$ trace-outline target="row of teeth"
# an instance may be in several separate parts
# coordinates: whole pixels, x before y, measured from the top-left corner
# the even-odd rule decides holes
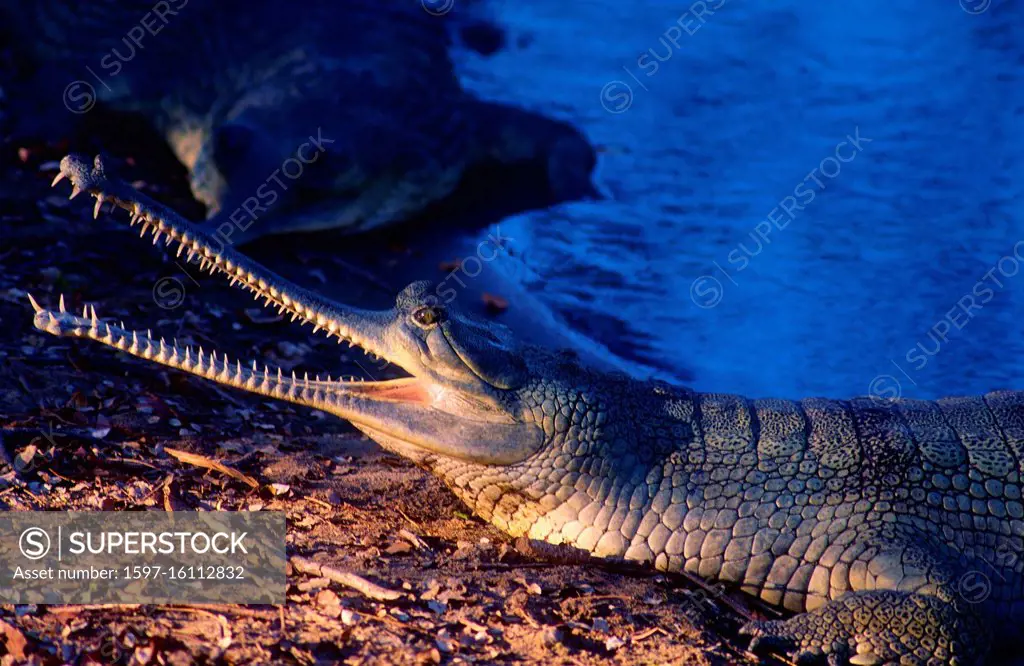
[[[264,307],[276,306],[282,316],[286,310],[291,313],[291,321],[301,320],[300,325],[311,324],[314,328],[314,333],[324,330],[329,338],[332,334],[338,338],[338,342],[360,347],[362,351],[377,361],[380,357],[368,349],[363,342],[341,335],[339,324],[326,318],[309,307],[305,307],[262,279],[224,259],[204,245],[200,240],[189,237],[161,219],[142,209],[138,203],[122,201],[116,197],[90,191],[96,198],[93,214],[97,219],[104,203],[110,201],[112,212],[119,206],[131,212],[130,227],[142,221],[140,236],[144,239],[152,224],[154,246],[163,234],[167,235],[166,246],[173,241],[178,243],[177,257],[181,256],[188,245],[187,259],[188,263],[198,263],[201,270],[206,270],[215,276],[219,271],[229,278],[232,286],[240,284],[244,288],[252,291],[255,299],[265,298]],[[73,199],[84,190],[75,184],[68,199]],[[59,172],[50,185],[56,187],[66,176]]]
[[[36,313],[47,313],[47,330],[52,333],[89,338],[137,356],[206,377],[221,383],[279,398],[297,399],[301,397],[315,403],[324,403],[328,395],[343,387],[329,376],[324,381],[318,376],[311,380],[306,372],[301,380],[292,371],[290,380],[279,367],[274,374],[266,364],[261,374],[254,359],[250,371],[237,360],[233,367],[225,353],[220,361],[214,353],[205,354],[201,346],[196,352],[189,346],[180,347],[176,340],[170,345],[162,337],[156,342],[148,330],[144,337],[133,331],[126,331],[122,322],[118,328],[100,320],[94,307],[85,306],[81,318],[67,314],[62,294],[59,306],[60,317],[41,307],[30,294],[29,299]],[[343,378],[343,382],[362,382],[360,377]],[[314,392],[312,396],[300,395],[305,390]],[[73,327],[69,330],[61,328],[70,322]]]

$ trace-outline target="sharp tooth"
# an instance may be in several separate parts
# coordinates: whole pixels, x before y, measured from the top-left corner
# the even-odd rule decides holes
[[[77,185],[73,185],[72,191],[69,196],[69,200],[73,199],[82,193],[82,189]]]
[[[98,218],[101,211],[102,206],[104,202],[104,196],[101,194],[96,194],[96,201],[93,212],[94,220]]]
[[[59,183],[65,178],[65,174],[63,172],[59,172],[53,179],[51,183],[51,187],[55,186]]]
[[[65,307],[65,303],[63,294],[60,295],[59,304],[59,310],[61,313],[65,313],[66,311]]]
[[[153,245],[156,245],[160,238],[161,233],[159,229],[157,229],[154,234]]]
[[[98,322],[98,317],[95,309],[95,305],[91,306],[91,320],[95,326]]]
[[[83,309],[82,318],[84,319],[88,318],[88,306],[84,304]]]
[[[53,326],[57,324],[58,322],[57,318],[51,313],[48,312],[48,326]]]
[[[257,372],[257,365],[255,359],[253,359],[252,366],[252,370],[254,373]]]
[[[36,313],[43,311],[43,308],[39,305],[31,294],[28,294],[28,298],[33,308]]]
[[[137,213],[133,212],[130,219],[130,227],[134,227],[134,226],[140,219],[140,215]]]

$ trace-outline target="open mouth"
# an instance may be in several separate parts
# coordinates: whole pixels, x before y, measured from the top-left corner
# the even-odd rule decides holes
[[[365,381],[286,375],[279,369],[259,368],[255,361],[245,366],[238,360],[160,339],[99,320],[94,308],[86,308],[80,317],[67,312],[62,301],[57,312],[45,309],[30,297],[35,312],[34,323],[37,328],[55,336],[88,338],[148,360],[166,365],[236,388],[312,407],[338,416],[385,439],[424,451],[487,464],[508,464],[522,460],[539,448],[543,434],[538,428],[521,424],[506,411],[485,408],[480,397],[466,394],[430,378],[415,375],[386,381]],[[132,227],[139,223],[142,238],[152,232],[154,244],[163,237],[168,246],[177,245],[177,254],[213,274],[223,274],[231,284],[249,290],[258,301],[325,335],[358,347],[374,358],[381,358],[402,367],[387,345],[389,327],[398,315],[395,311],[368,311],[330,301],[287,280],[230,247],[212,241],[200,228],[118,179],[107,177],[101,157],[91,166],[80,157],[72,155],[61,160],[61,172],[53,181],[54,186],[66,177],[72,181],[72,199],[85,190],[97,198],[94,214],[97,218],[105,202],[129,211]]]
[[[455,414],[436,407],[448,390],[428,380],[412,376],[382,381],[365,381],[289,375],[265,365],[261,371],[255,362],[248,366],[222,355],[177,344],[100,320],[93,308],[86,308],[80,317],[65,311],[62,300],[57,312],[43,308],[29,295],[35,313],[34,322],[36,328],[56,336],[86,338],[140,357],[246,391],[319,409],[346,419],[381,443],[398,443],[424,453],[433,453],[484,464],[509,464],[520,461],[536,450],[540,443],[540,432],[533,428],[524,428],[510,419],[481,419],[479,413]]]

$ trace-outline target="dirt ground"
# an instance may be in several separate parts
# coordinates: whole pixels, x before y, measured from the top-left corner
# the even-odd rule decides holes
[[[85,342],[53,338],[34,330],[27,292],[49,306],[63,293],[71,309],[94,304],[100,316],[245,359],[256,358],[299,372],[388,376],[391,370],[259,309],[246,295],[190,266],[187,274],[161,250],[150,247],[107,213],[94,222],[90,205],[47,187],[66,142],[39,146],[3,146],[0,207],[0,510],[261,510],[287,513],[289,552],[352,573],[398,593],[394,600],[375,600],[352,588],[289,570],[286,606],[0,606],[0,663],[147,664],[234,663],[340,663],[707,664],[757,663],[736,631],[751,610],[737,592],[702,588],[690,580],[617,564],[571,564],[508,537],[473,516],[432,476],[370,443],[347,424],[322,413],[249,396]],[[254,257],[297,282],[313,287],[344,284],[354,301],[373,301],[390,283],[386,272],[414,249],[385,243],[372,259],[372,271],[354,268],[319,241],[285,253],[253,250]],[[188,196],[183,173],[168,163],[158,182],[138,182],[146,191],[196,218],[202,211]],[[183,462],[177,450],[200,455],[199,461]],[[232,476],[209,468],[214,460],[230,468]]]

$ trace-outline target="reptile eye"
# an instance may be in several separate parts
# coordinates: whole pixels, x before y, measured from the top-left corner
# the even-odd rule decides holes
[[[437,324],[442,318],[443,312],[440,308],[433,306],[425,306],[415,310],[412,314],[412,318],[415,323],[422,328],[429,328]]]

